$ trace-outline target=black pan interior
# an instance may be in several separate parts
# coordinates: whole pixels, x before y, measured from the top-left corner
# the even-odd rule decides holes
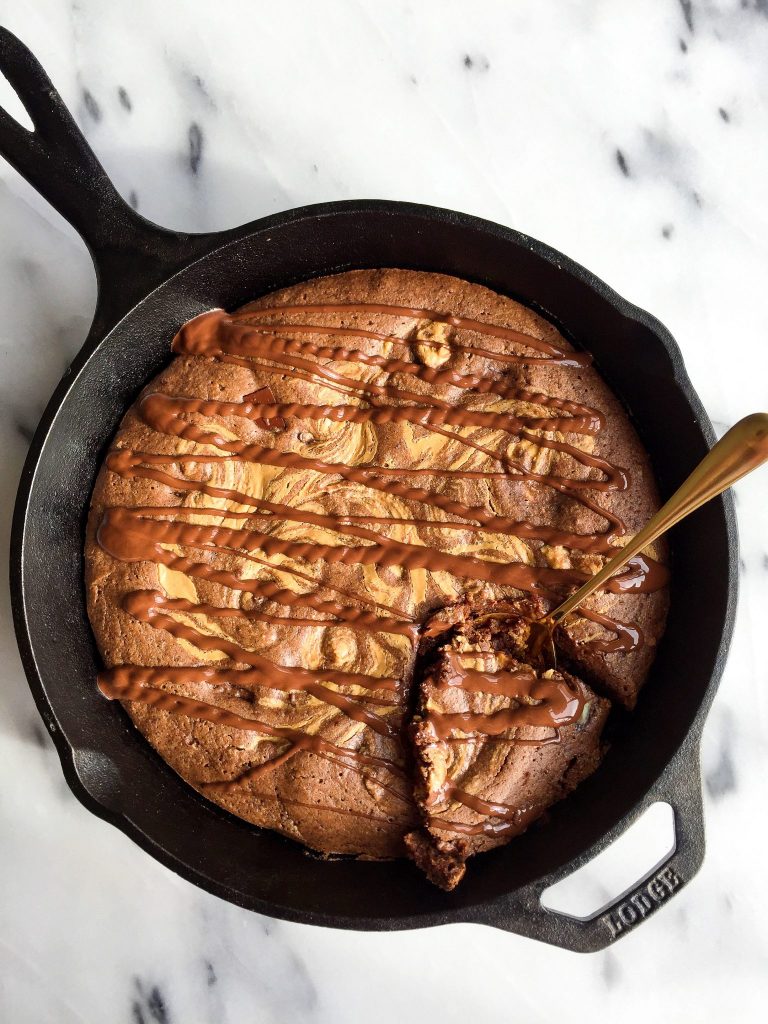
[[[691,517],[673,536],[674,578],[669,628],[630,728],[595,776],[552,813],[550,822],[472,864],[465,881],[453,895],[434,890],[408,863],[325,862],[308,856],[298,845],[235,819],[200,798],[157,757],[116,704],[107,704],[96,691],[97,657],[85,611],[82,577],[83,531],[91,489],[103,453],[123,413],[141,387],[169,361],[169,339],[184,320],[211,306],[232,308],[257,295],[311,277],[355,268],[393,266],[453,274],[488,286],[543,311],[594,356],[601,372],[627,405],[651,457],[665,495],[703,455],[712,439],[710,425],[687,381],[676,346],[663,327],[576,266],[525,236],[468,217],[401,204],[337,204],[281,215],[255,224],[250,234],[210,252],[151,293],[79,365],[40,449],[24,523],[17,523],[16,541],[23,543],[15,612],[24,625],[27,668],[39,678],[53,716],[37,692],[77,794],[97,813],[116,823],[172,868],[232,901],[276,916],[358,928],[402,928],[453,920],[483,920],[483,907],[530,882],[552,874],[599,842],[647,792],[691,729],[697,729],[715,687],[731,610],[733,535],[728,501],[716,500]]]

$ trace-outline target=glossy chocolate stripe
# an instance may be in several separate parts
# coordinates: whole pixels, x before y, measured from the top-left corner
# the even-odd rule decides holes
[[[299,617],[286,617],[271,615],[254,610],[214,605],[203,602],[194,602],[181,598],[168,598],[160,592],[155,591],[155,603],[160,606],[177,611],[214,618],[238,618],[253,622],[260,622],[289,627],[330,628],[343,627],[373,632],[389,633],[406,636],[412,640],[416,639],[418,631],[414,624],[397,622],[379,617],[373,617],[371,622],[367,617],[363,624],[359,621],[327,618],[312,619]],[[351,612],[356,610],[346,609]]]
[[[140,475],[135,468],[144,465],[166,465],[211,464],[233,462],[261,462],[261,459],[251,458],[236,454],[159,454],[127,449],[118,449],[109,453],[106,462],[111,470],[125,477]],[[317,462],[311,467],[318,472],[331,474],[353,468],[359,471],[360,483],[373,487],[365,477],[369,472],[377,477],[387,475],[401,477],[405,475],[431,477],[438,475],[449,477],[455,475],[461,479],[510,479],[504,471],[477,471],[451,470],[440,471],[430,468],[420,469],[371,465],[349,467],[345,464]],[[188,489],[200,489],[204,484],[200,481],[187,481],[182,478],[168,477],[171,482],[170,486],[188,484]],[[284,452],[286,456],[297,456],[285,468],[303,468],[300,460],[304,457],[291,452]],[[252,504],[259,500],[248,494],[243,494],[243,500],[233,499],[243,504]],[[431,492],[423,490],[424,498],[419,500],[426,504],[433,504],[428,499]],[[237,495],[243,493],[226,489],[221,495]],[[265,464],[280,464],[278,455]],[[263,452],[278,452],[272,448],[264,448]],[[202,444],[212,444],[212,441],[198,441]],[[215,493],[217,489],[211,488],[210,493]],[[224,447],[222,442],[216,447]]]
[[[381,624],[383,632],[399,632],[401,623],[396,620],[378,617],[357,608],[352,608],[320,598],[314,594],[298,594],[275,583],[247,580],[244,586],[224,583],[234,589],[247,590],[256,596],[267,598],[288,606],[311,607],[324,613],[332,614],[357,628]],[[129,478],[139,476],[157,480],[172,488],[204,493],[214,497],[224,497],[242,504],[254,504],[252,496],[234,490],[219,488],[200,482],[189,481],[145,467],[140,466],[141,458],[156,459],[161,463],[176,461],[184,458],[157,456],[141,453],[137,461],[137,455],[123,450],[109,454],[106,463],[112,471]],[[400,616],[401,620],[413,623],[412,616],[370,598],[364,594],[354,593],[303,572],[290,565],[275,563],[244,554],[240,555],[275,571],[287,573],[302,579],[321,589],[332,590],[356,601]],[[133,510],[138,514],[160,508],[164,514],[196,511],[190,506],[152,506]],[[179,568],[183,559],[172,565],[173,555],[168,552],[160,559],[170,568]],[[238,515],[227,510],[220,510],[222,519]],[[409,627],[405,635],[414,636],[413,627]],[[240,579],[228,573],[232,580]],[[196,457],[192,461],[202,461]]]
[[[358,327],[330,326],[279,323],[275,325],[262,323],[258,317],[300,313],[381,313],[418,320],[424,319],[473,332],[482,336],[514,343],[546,354],[546,361],[572,366],[587,365],[591,360],[587,353],[566,352],[553,344],[513,329],[485,323],[469,318],[423,309],[366,303],[362,304],[315,304],[259,308],[244,311],[236,315],[236,322],[267,331],[274,331],[368,338],[402,344],[410,344],[414,339]],[[458,343],[452,339],[435,341],[418,339],[421,343],[441,347],[447,347],[503,362],[515,363],[531,361],[536,358],[492,351]],[[221,310],[213,310],[188,322],[193,325],[202,320],[202,338],[211,330],[211,321],[228,315]],[[204,354],[199,349],[195,354]]]
[[[193,506],[141,506],[132,511],[138,514],[210,514],[223,518],[257,518],[311,523],[342,533],[373,540],[381,539],[379,534],[355,525],[356,520],[378,525],[405,525],[424,526],[435,529],[484,530],[591,552],[606,553],[615,551],[611,535],[595,534],[579,534],[492,515],[481,508],[466,506],[451,499],[438,502],[425,498],[421,503],[480,521],[473,523],[444,522],[419,518],[414,519],[336,515],[304,512],[289,506],[265,501],[236,490],[218,487],[153,470],[150,466],[171,464],[178,462],[205,464],[216,458],[203,456],[177,457],[123,450],[111,453],[106,462],[111,470],[126,478],[143,477],[157,480],[172,488],[197,492],[251,506],[255,509],[266,508],[269,514],[238,512]],[[387,606],[377,605],[383,609],[393,610]]]
[[[177,638],[183,639],[204,650],[221,651],[237,662],[250,665],[258,671],[255,676],[258,685],[285,690],[299,690],[320,682],[333,682],[342,685],[360,686],[371,690],[382,689],[397,692],[399,688],[398,680],[330,669],[312,670],[294,666],[282,666],[255,652],[249,651],[225,637],[203,633],[163,613],[165,599],[157,591],[141,590],[128,593],[123,602],[123,606],[128,613],[140,621],[165,631]]]
[[[568,429],[574,432],[596,433],[602,428],[602,416],[598,411],[582,404],[520,389],[472,374],[461,374],[451,369],[439,369],[403,360],[367,354],[357,350],[317,345],[285,338],[253,328],[245,328],[226,319],[215,324],[216,333],[207,338],[201,332],[193,330],[195,321],[184,327],[174,340],[173,349],[178,353],[223,357],[243,355],[259,356],[275,363],[303,371],[300,375],[306,380],[305,373],[368,395],[390,397],[403,397],[440,407],[446,407],[448,403],[433,396],[407,391],[389,384],[379,384],[350,377],[318,362],[317,358],[327,358],[333,361],[357,362],[378,367],[390,374],[407,374],[435,385],[450,385],[481,394],[489,394],[502,399],[535,404],[569,413]],[[227,340],[224,328],[244,336],[235,341]],[[238,364],[267,367],[263,364],[237,359]],[[208,323],[214,314],[203,314],[200,319]],[[313,360],[305,358],[307,354],[315,356]]]
[[[552,431],[595,433],[602,427],[602,417],[597,411],[575,403],[512,389],[503,389],[519,400],[544,405],[571,413],[567,418],[550,417],[519,418],[515,427],[536,444],[538,437],[524,434],[522,427]],[[624,490],[628,484],[628,474],[623,470],[602,459],[588,454],[571,444],[543,439],[542,447],[549,447],[566,453],[583,465],[599,469],[607,475],[604,481],[583,481],[561,478],[561,482],[576,488],[586,488],[602,490]],[[316,378],[339,393],[348,395],[357,390],[367,395],[372,405],[379,405],[374,396],[388,391],[388,387],[376,385],[340,375],[317,363],[293,359],[291,375],[310,381]],[[422,426],[466,443],[463,436],[437,427],[433,417],[419,420]],[[446,403],[415,394],[394,389],[394,393],[444,407]],[[224,361],[234,361],[241,365],[260,367],[270,373],[273,367],[260,363],[253,363],[234,357],[224,357]],[[497,453],[471,445],[495,458]],[[269,357],[276,361],[285,361],[277,353]],[[305,371],[297,370],[295,363],[301,363]],[[454,415],[459,417],[463,410],[457,410]],[[547,482],[549,478],[540,478],[539,482]],[[344,385],[345,390],[338,386],[341,381]],[[499,429],[513,429],[508,425]],[[519,472],[526,473],[518,465]],[[473,376],[471,380],[482,380]],[[573,496],[577,500],[583,500],[578,496]]]
[[[521,428],[518,435],[541,447],[548,447],[570,455],[575,461],[588,468],[596,468],[607,475],[605,480],[529,476],[522,467],[496,452],[474,444],[462,434],[445,430],[434,423],[423,420],[418,423],[425,429],[441,434],[489,455],[495,461],[506,462],[521,475],[545,484],[553,480],[576,489],[623,490],[629,485],[628,471],[566,442],[557,442],[541,436],[529,434]],[[575,414],[565,418],[539,417],[536,423],[532,417],[523,425],[529,429],[553,430],[561,425],[564,432],[596,433],[600,429],[601,421],[600,414],[588,407],[565,401],[549,400],[553,408],[566,408]],[[312,364],[313,370],[303,371],[292,367],[290,376],[323,386],[347,397],[354,396],[353,383],[358,391],[363,391],[368,402],[376,406],[382,405],[371,392],[371,386],[351,381],[343,386]],[[276,369],[267,363],[230,356],[222,356],[220,361],[243,366],[250,370],[261,369],[272,374]],[[388,389],[413,400],[425,401],[434,406],[446,407],[447,403],[418,394],[395,389]],[[542,405],[547,405],[546,396],[521,392],[515,396],[520,400]],[[463,477],[507,475],[490,472],[459,471]],[[405,469],[388,469],[377,467],[381,472],[402,473]],[[274,421],[256,417],[255,422],[263,425]],[[267,389],[262,388],[245,398],[250,400]],[[457,471],[446,469],[441,474],[447,476],[454,475]],[[570,495],[576,500],[586,504],[580,495]],[[425,471],[409,469],[409,473]],[[281,416],[278,421],[286,425]]]
[[[278,367],[287,370],[293,377],[310,381],[343,394],[350,395],[361,394],[367,398],[380,397],[420,402],[436,408],[449,408],[448,403],[433,396],[423,395],[389,384],[381,385],[356,379],[332,370],[326,365],[292,355],[268,352],[262,356],[269,362],[262,362],[252,358],[246,359],[232,355],[222,355],[218,357],[220,361],[243,365],[251,369],[258,368],[274,373]],[[258,391],[244,398],[253,400]],[[279,367],[268,365],[275,362]]]
[[[357,406],[304,404],[300,403],[265,404],[246,401],[232,402],[168,396],[161,393],[152,393],[142,399],[140,406],[143,417],[153,426],[155,422],[167,420],[167,415],[158,406],[171,406],[176,417],[185,414],[198,414],[208,418],[223,417],[240,417],[251,420],[268,419],[276,416],[303,419],[327,419],[337,422],[371,423],[378,424],[409,422],[421,425],[441,425],[480,426],[517,434],[522,428],[555,431],[586,432],[585,428],[592,424],[588,417],[517,417],[512,414],[476,411],[465,408],[422,406],[376,406],[368,409]],[[421,397],[408,392],[408,398]]]
[[[490,324],[471,318],[424,308],[377,303],[316,303],[311,304],[285,305],[244,310],[240,315],[248,317],[251,321],[256,317],[300,313],[344,313],[381,314],[442,323],[457,328],[519,344],[559,357],[565,354],[558,346],[511,328]]]
[[[451,672],[441,675],[436,682],[436,686],[445,688],[458,687],[468,692],[497,694],[518,699],[532,697],[531,690],[537,679],[536,675],[528,667],[512,671],[494,671],[488,672],[467,667],[462,663],[466,660],[483,660],[484,652],[472,652],[464,655],[457,651],[449,651],[446,655],[446,660]],[[490,651],[485,656],[495,659],[496,655]]]
[[[336,362],[355,362],[377,367],[390,374],[407,374],[434,385],[448,385],[482,394],[490,394],[500,398],[544,406],[591,419],[590,433],[597,433],[604,423],[599,411],[582,404],[535,392],[530,392],[473,374],[462,374],[450,368],[436,368],[409,361],[367,353],[359,349],[331,346],[281,337],[271,328],[259,328],[242,324],[220,312],[203,314],[182,327],[173,342],[173,349],[176,353],[208,356],[237,355],[253,355],[265,357],[274,362],[281,362],[287,357],[303,360],[300,365],[318,370],[327,368],[303,358],[308,355]],[[349,387],[374,393],[386,393],[386,387],[348,377]],[[318,333],[329,333],[329,328],[312,328]],[[444,343],[434,342],[438,348]]]
[[[234,729],[259,733],[272,739],[289,741],[296,750],[333,757],[340,763],[356,771],[362,771],[363,766],[381,767],[402,774],[401,766],[387,759],[338,746],[315,735],[291,728],[272,726],[255,719],[246,718],[217,705],[175,694],[151,685],[151,681],[167,680],[190,681],[190,673],[212,671],[207,669],[186,668],[172,669],[146,669],[133,666],[122,666],[100,672],[97,681],[101,692],[108,698],[147,704],[169,713],[210,722]],[[285,751],[277,757],[284,758]],[[275,762],[271,760],[269,764],[273,767]]]
[[[608,490],[625,489],[628,484],[628,477],[625,471],[564,442],[556,442],[543,439],[542,446],[569,453],[577,462],[606,472],[606,481],[583,481],[530,474],[518,463],[499,457],[496,453],[470,442],[460,435],[424,422],[428,428],[464,443],[503,462],[527,479],[551,486],[560,485],[558,489],[608,519],[615,535],[620,536],[625,532],[620,520],[581,495],[570,493],[567,488]],[[177,348],[188,347],[191,351],[212,353],[218,351],[221,333],[226,336],[228,330],[243,330],[220,310],[200,316],[183,327],[174,343]],[[522,400],[551,402],[553,406],[577,414],[566,421],[573,428],[579,414],[583,417],[581,425],[588,425],[587,430],[594,431],[600,429],[603,419],[598,412],[587,407],[536,394],[518,392],[517,396]],[[326,368],[304,360],[303,364],[316,376],[331,378],[337,382],[342,378]],[[379,387],[344,377],[345,385],[364,391]],[[274,338],[272,343],[285,344],[286,339]],[[426,372],[439,373],[431,368],[423,367]],[[547,420],[551,430],[554,420]],[[301,372],[303,379],[311,379]],[[531,437],[535,444],[538,438]]]
[[[259,531],[203,525],[143,517],[140,509],[113,507],[105,510],[98,532],[98,542],[112,557],[124,561],[160,561],[179,570],[187,560],[166,550],[163,545],[194,547],[214,547],[235,552],[261,550],[268,555],[285,555],[311,563],[320,562],[330,564],[395,566],[399,568],[449,572],[457,577],[506,584],[528,592],[582,582],[587,576],[577,570],[492,561],[467,555],[453,555],[422,546],[380,537],[377,543],[354,547],[282,539]],[[650,561],[639,557],[628,564],[627,572],[613,578],[606,588],[610,590],[650,590],[661,571],[654,572]],[[221,582],[238,578],[211,568],[208,578]],[[235,589],[249,589],[253,581],[239,579]],[[205,578],[208,567],[198,563],[197,574]]]
[[[485,800],[448,782],[442,789],[439,796],[455,801],[492,820],[483,821],[473,824],[444,820],[435,816],[429,816],[428,824],[431,829],[446,831],[469,835],[516,835],[522,833],[534,819],[540,815],[540,810],[533,807],[515,807],[511,805]]]
[[[607,553],[614,550],[613,535],[597,534],[579,534],[512,520],[489,513],[482,508],[470,506],[423,489],[408,487],[397,482],[393,485],[386,481],[366,480],[365,485],[402,497],[409,495],[409,499],[477,522],[469,523],[444,522],[417,518],[410,520],[398,518],[333,515],[301,512],[292,507],[265,502],[243,492],[186,479],[151,469],[155,465],[192,464],[214,464],[218,461],[224,462],[237,457],[196,455],[160,455],[123,449],[110,453],[106,461],[108,468],[124,478],[145,477],[164,483],[172,489],[198,492],[258,508],[271,505],[272,509],[279,509],[279,517],[307,523],[309,514],[315,517],[312,521],[340,532],[349,532],[356,519],[382,525],[422,525],[440,529],[486,529],[491,532],[514,535],[592,552]],[[201,510],[191,506],[168,506],[168,512],[193,513]],[[243,517],[247,515],[218,509],[221,518]],[[505,474],[467,473],[462,476],[497,476],[503,478]],[[147,506],[135,511],[155,511],[157,506]],[[389,471],[402,477],[403,469]],[[330,473],[333,464],[324,464]],[[384,610],[393,610],[387,606],[377,605]],[[436,471],[427,470],[431,476]]]
[[[201,444],[211,445],[247,461],[290,469],[307,469],[323,474],[337,474],[344,479],[359,483],[392,495],[432,506],[453,514],[488,524],[492,522],[503,532],[500,517],[493,516],[482,509],[474,509],[437,492],[411,486],[400,479],[388,480],[384,474],[396,476],[453,476],[466,479],[489,474],[463,470],[443,471],[429,468],[409,469],[404,468],[392,469],[375,466],[351,466],[341,463],[328,463],[306,457],[296,453],[225,438],[220,434],[208,431],[195,424],[177,418],[169,409],[174,399],[155,394],[148,396],[145,402],[152,400],[152,409],[141,408],[143,419],[155,430]],[[488,455],[518,472],[520,479],[539,482],[561,491],[608,520],[613,527],[611,535],[584,535],[585,550],[608,551],[612,536],[619,536],[626,531],[623,522],[615,515],[582,495],[572,491],[571,482],[527,471],[517,462],[434,424],[431,428]],[[119,472],[141,462],[131,451],[111,452],[107,461],[110,468]],[[216,461],[221,456],[187,458],[195,462]],[[545,537],[550,527],[537,527]],[[159,456],[166,462],[169,456]]]
[[[638,624],[622,622],[604,615],[593,609],[582,607],[578,608],[578,613],[581,617],[598,624],[607,630],[614,633],[615,637],[611,640],[595,638],[587,642],[592,650],[604,653],[628,653],[640,647],[644,641],[642,630]]]
[[[587,699],[584,689],[579,683],[572,685],[562,677],[543,678],[529,671],[487,673],[464,668],[458,656],[450,662],[454,675],[446,685],[460,687],[470,692],[497,693],[512,697],[519,705],[486,714],[468,712],[450,713],[428,710],[427,719],[439,739],[447,739],[453,730],[497,736],[511,729],[529,726],[561,728],[578,720],[583,712]],[[535,700],[536,704],[522,703]]]
[[[256,672],[236,670],[232,674],[237,686],[270,688],[288,691],[303,691],[318,700],[334,706],[352,719],[361,722],[380,734],[394,739],[400,731],[378,715],[364,707],[365,698],[342,694],[322,684],[329,682],[378,690],[388,690],[399,694],[398,680],[328,669],[312,672],[301,667],[281,666],[262,656],[247,650],[227,638],[200,632],[162,612],[168,606],[163,596],[156,591],[145,590],[129,593],[122,604],[125,610],[135,618],[176,638],[185,640],[202,650],[220,651],[239,663],[252,665]],[[184,675],[185,681],[212,683],[212,676],[202,676],[190,668]],[[399,700],[397,696],[390,704],[397,707]]]

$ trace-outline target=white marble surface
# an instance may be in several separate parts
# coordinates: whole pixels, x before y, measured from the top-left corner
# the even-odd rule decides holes
[[[600,0],[488,0],[219,2],[0,1],[0,22],[15,30],[40,57],[121,191],[147,216],[169,226],[197,230],[224,227],[302,203],[356,196],[410,199],[473,212],[521,229],[571,255],[667,324],[681,344],[692,379],[719,430],[768,402],[768,63],[767,0],[647,0],[639,5]],[[706,730],[702,751],[709,851],[702,872],[676,899],[612,950],[585,958],[473,925],[391,935],[343,933],[275,922],[225,904],[176,877],[80,806],[66,788],[54,750],[41,728],[16,654],[5,587],[0,598],[0,1020],[9,1024],[90,1021],[142,1024],[225,1024],[230,1021],[411,1022],[433,1013],[446,1021],[592,1021],[597,1013],[626,1021],[759,1020],[768,991],[765,863],[768,834],[768,690],[759,656],[768,612],[768,471],[737,488],[743,558],[740,612],[730,661]],[[88,256],[74,232],[0,160],[0,524],[6,550],[14,491],[29,438],[57,379],[84,339],[96,297]],[[16,111],[8,86],[0,81],[0,100]],[[643,861],[644,846],[618,857]]]

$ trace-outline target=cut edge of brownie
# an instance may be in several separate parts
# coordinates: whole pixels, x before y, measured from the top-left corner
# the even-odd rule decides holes
[[[432,883],[449,892],[464,878],[468,857],[508,842],[525,831],[597,769],[607,749],[602,735],[612,704],[572,672],[531,665],[527,650],[531,620],[542,616],[546,606],[538,599],[526,599],[474,606],[467,600],[436,611],[425,625],[419,651],[417,705],[409,731],[414,765],[414,797],[422,819],[422,826],[404,837],[409,856]],[[428,717],[430,700],[438,693],[445,693],[451,653],[475,654],[482,650],[503,656],[504,666],[533,673],[537,679],[557,679],[584,693],[584,709],[579,719],[560,728],[557,743],[511,744],[498,773],[471,777],[471,765],[463,769],[473,798],[515,809],[509,827],[466,835],[438,825],[431,809],[447,784],[453,788],[445,767],[445,742],[438,737]],[[499,795],[500,781],[506,769],[511,785]],[[504,819],[489,813],[485,819],[490,825],[496,817],[502,825]],[[525,786],[514,786],[516,775],[521,777]],[[510,697],[510,707],[520,703]],[[479,745],[476,763],[484,747]],[[450,791],[446,803],[451,807]]]

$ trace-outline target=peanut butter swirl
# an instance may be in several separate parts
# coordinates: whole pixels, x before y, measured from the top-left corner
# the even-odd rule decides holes
[[[255,709],[264,691],[301,694],[398,746],[405,712],[404,672],[432,587],[453,600],[474,586],[490,586],[555,599],[587,578],[628,532],[625,522],[598,497],[630,487],[629,473],[592,451],[606,421],[599,409],[471,370],[473,361],[504,367],[553,364],[578,372],[590,359],[519,331],[442,311],[371,303],[277,305],[230,315],[219,309],[204,313],[184,325],[171,345],[177,357],[228,364],[253,373],[254,387],[240,402],[150,391],[134,407],[142,422],[164,443],[154,452],[116,445],[106,459],[107,471],[124,480],[148,480],[178,495],[183,503],[106,507],[95,534],[102,550],[121,563],[152,563],[170,579],[223,587],[234,603],[220,605],[174,592],[170,586],[127,593],[124,613],[222,665],[156,667],[123,664],[100,673],[99,688],[111,699],[139,702],[182,716],[259,734],[276,748],[273,756],[238,777],[207,785],[241,787],[302,751],[329,760],[368,778],[403,802],[410,800],[398,757],[381,757],[332,743],[308,729],[282,728],[173,691],[175,687],[201,685],[207,696],[248,692]],[[515,708],[493,716],[445,715],[433,722],[438,735],[514,736],[521,726],[543,727],[539,743],[550,742],[583,711],[583,698],[564,683],[518,673],[457,672],[455,686],[516,696]],[[320,658],[311,667],[278,662],[226,633],[225,626],[255,624],[329,638],[341,629],[376,645],[380,661],[368,672],[335,667]],[[547,491],[592,513],[605,527],[585,533],[503,514],[492,499],[470,502],[462,489],[467,481],[480,488],[525,487]],[[644,642],[640,628],[586,608],[581,612],[605,632],[591,642],[595,652],[629,652]],[[666,584],[666,567],[640,555],[605,588],[614,593],[650,593]],[[450,797],[494,818],[481,826],[499,832],[525,829],[526,809],[487,805],[456,788]],[[380,314],[408,324],[407,334],[313,322],[313,318],[363,319]],[[408,440],[413,464],[379,458],[380,439],[395,432]],[[542,546],[566,552],[568,565],[543,564],[533,556]],[[271,482],[270,489],[239,484],[248,472]],[[290,384],[301,400],[280,398]],[[347,452],[347,458],[328,458],[335,449]],[[349,494],[346,506],[333,497]]]

